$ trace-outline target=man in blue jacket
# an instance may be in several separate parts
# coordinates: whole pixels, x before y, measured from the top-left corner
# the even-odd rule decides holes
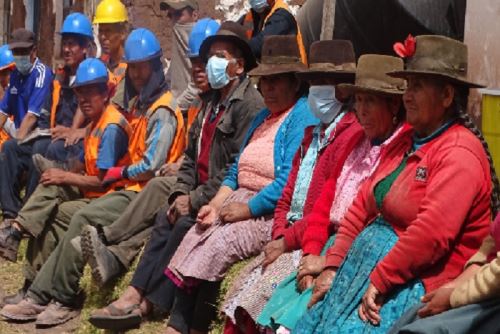
[[[35,81],[35,89],[39,84],[46,92],[41,103],[36,112],[32,111],[32,107],[28,106],[27,115],[30,119],[27,129],[36,128],[28,138],[22,127],[18,132],[17,139],[6,143],[0,158],[0,202],[3,212],[3,219],[15,218],[22,205],[36,188],[38,184],[42,164],[31,161],[39,162],[41,155],[51,160],[65,162],[69,159],[75,159],[79,156],[83,146],[82,140],[85,134],[86,119],[78,109],[76,97],[70,86],[71,77],[75,75],[77,67],[87,56],[93,37],[92,24],[86,16],[80,13],[72,13],[66,17],[60,32],[62,36],[62,55],[64,59],[64,68],[58,71],[57,76]],[[27,177],[26,188],[24,198],[20,197],[22,175],[26,172]],[[0,229],[0,247],[5,246],[2,238],[6,235]],[[38,70],[39,66],[36,62],[28,79]],[[0,110],[12,110],[7,104],[5,108],[0,104]],[[30,94],[36,99],[37,92]],[[22,65],[29,69],[29,63]],[[14,57],[18,52],[16,46]],[[26,49],[21,52],[28,53]],[[19,113],[23,112],[22,108]]]

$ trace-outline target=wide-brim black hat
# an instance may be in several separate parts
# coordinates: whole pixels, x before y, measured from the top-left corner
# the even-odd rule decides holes
[[[206,38],[201,45],[199,54],[204,62],[208,62],[208,55],[212,44],[217,41],[227,41],[235,45],[240,50],[245,61],[245,71],[248,72],[257,66],[256,59],[248,43],[248,39],[246,36],[246,32],[243,26],[233,21],[227,21],[222,23],[216,35],[211,36]]]

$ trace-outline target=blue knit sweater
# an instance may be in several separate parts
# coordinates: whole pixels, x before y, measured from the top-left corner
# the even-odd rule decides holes
[[[273,213],[277,202],[281,195],[291,169],[293,158],[303,138],[305,128],[309,126],[318,124],[319,120],[314,117],[309,110],[306,97],[301,97],[281,125],[275,137],[274,152],[274,173],[275,177],[274,181],[257,193],[248,203],[251,213],[255,217]],[[265,120],[270,115],[270,111],[266,108],[259,112],[252,123],[244,140],[240,151],[240,155],[249,142],[254,132]],[[228,172],[222,184],[234,190],[238,189],[238,171],[239,155],[235,162],[228,171]]]

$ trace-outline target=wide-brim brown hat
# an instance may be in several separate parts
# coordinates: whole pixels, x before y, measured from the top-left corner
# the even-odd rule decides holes
[[[468,50],[466,45],[459,41],[444,36],[434,35],[422,35],[416,37],[415,53],[408,59],[404,70],[391,72],[389,75],[395,77],[406,78],[411,75],[427,75],[440,77],[456,84],[472,88],[481,88],[485,86],[468,80],[467,76],[468,68]]]
[[[246,32],[243,26],[233,21],[224,21],[216,34],[205,39],[200,47],[199,55],[204,62],[208,62],[208,54],[213,43],[217,41],[229,41],[241,50],[243,57],[245,60],[245,71],[248,72],[257,66],[256,59],[248,43],[248,39],[246,36]]]
[[[257,67],[248,73],[251,76],[264,76],[288,73],[297,73],[295,72],[306,70],[307,66],[302,63],[299,50],[296,41],[296,37],[291,35],[275,35],[273,36],[266,36],[264,39],[261,55],[261,60]]]
[[[302,71],[296,73],[297,77],[302,80],[309,80],[321,77],[334,77],[343,80],[352,82],[354,79],[356,68],[356,60],[353,45],[349,40],[325,40],[323,41],[317,41],[312,44],[310,48],[309,67]]]
[[[358,92],[362,92],[386,95],[401,95],[405,92],[406,86],[405,81],[400,78],[388,76],[387,73],[390,72],[399,71],[404,69],[404,63],[402,59],[395,57],[383,55],[368,54],[360,57],[358,61],[355,77],[355,84],[341,84],[337,85],[338,89],[351,94]]]

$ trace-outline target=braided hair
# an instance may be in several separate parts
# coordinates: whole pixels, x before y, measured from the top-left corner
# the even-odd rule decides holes
[[[493,188],[491,195],[491,210],[494,218],[500,210],[500,183],[495,170],[492,157],[489,150],[488,145],[482,133],[466,110],[469,92],[468,87],[460,86],[455,86],[455,93],[452,107],[456,112],[458,118],[462,125],[471,131],[480,141],[484,149],[487,156],[490,168],[491,179]]]

